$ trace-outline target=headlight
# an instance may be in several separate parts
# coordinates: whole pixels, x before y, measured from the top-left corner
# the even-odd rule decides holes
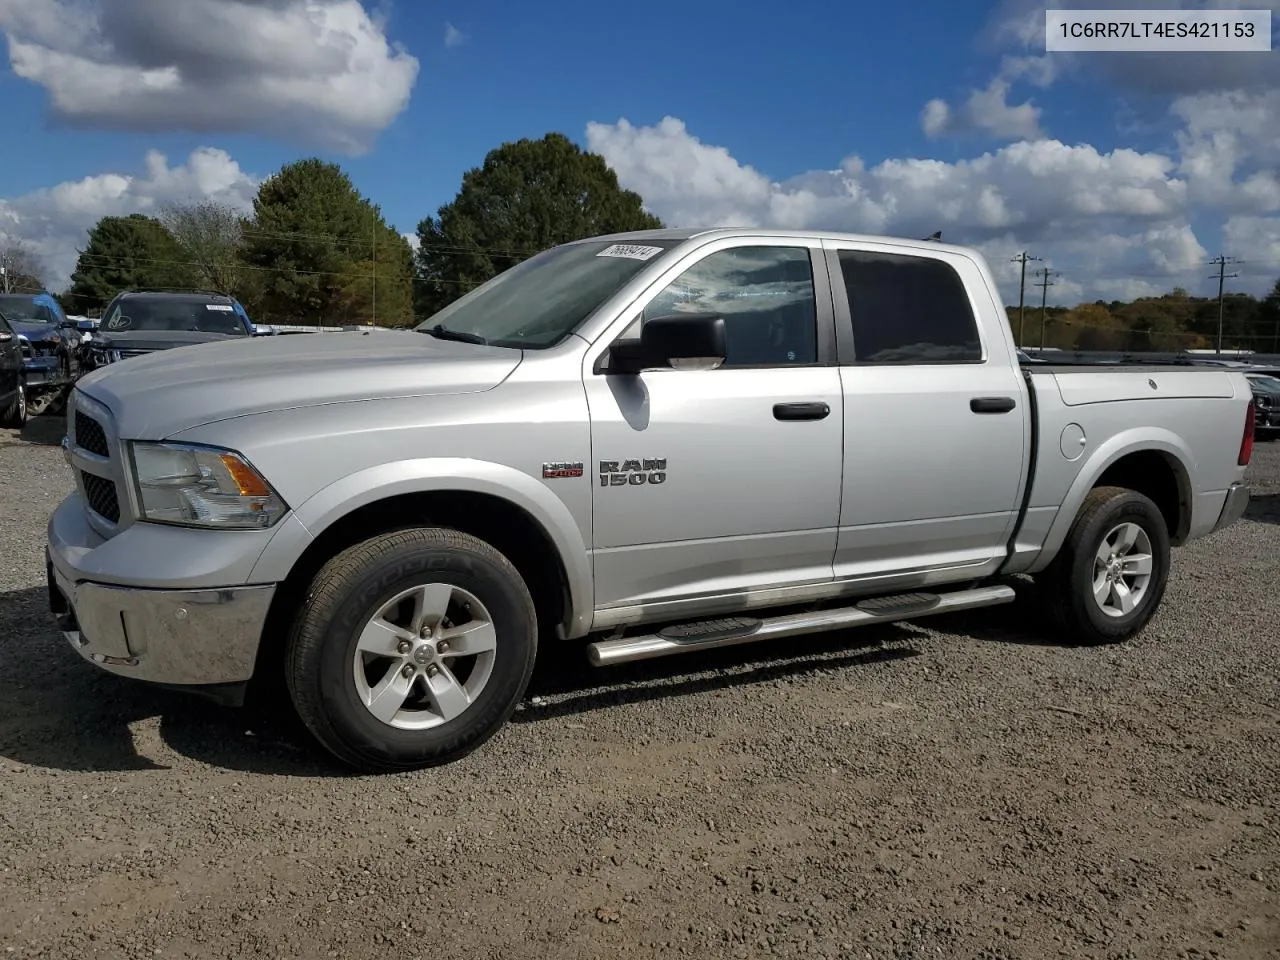
[[[143,519],[154,522],[220,529],[263,529],[271,526],[287,511],[287,506],[255,469],[240,454],[220,448],[187,444],[142,442],[130,442],[133,477]]]

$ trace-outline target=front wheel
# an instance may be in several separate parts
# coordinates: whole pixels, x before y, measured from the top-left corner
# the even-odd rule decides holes
[[[1067,639],[1086,644],[1123,642],[1139,633],[1154,615],[1165,592],[1170,569],[1170,545],[1167,525],[1159,509],[1146,495],[1124,488],[1099,486],[1088,494],[1063,544],[1051,565],[1036,579],[1054,623]]]
[[[532,674],[537,644],[536,614],[528,589],[511,563],[488,543],[456,531],[437,528],[412,528],[377,536],[337,554],[317,574],[290,635],[286,659],[286,681],[300,718],[317,740],[340,760],[366,771],[405,770],[451,762],[471,752],[497,732],[516,708]]]

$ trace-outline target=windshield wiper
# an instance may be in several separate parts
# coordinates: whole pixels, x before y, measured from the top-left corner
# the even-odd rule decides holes
[[[421,331],[442,340],[450,340],[483,345],[490,345],[486,339],[476,334],[463,331],[451,330],[441,324],[437,324]]]

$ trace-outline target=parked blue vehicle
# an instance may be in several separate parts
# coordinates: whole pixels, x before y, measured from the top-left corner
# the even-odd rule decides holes
[[[34,413],[53,405],[65,392],[72,380],[72,361],[80,336],[73,323],[68,319],[57,300],[48,292],[33,293],[0,293],[0,316],[4,316],[17,336],[22,352],[25,397]]]

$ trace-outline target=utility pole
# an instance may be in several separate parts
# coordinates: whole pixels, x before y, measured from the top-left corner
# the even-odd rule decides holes
[[[1042,286],[1041,325],[1041,335],[1040,350],[1045,349],[1047,318],[1047,287],[1055,284],[1050,277],[1061,273],[1043,268],[1034,272],[1041,277],[1040,281],[1034,285]]]
[[[1018,255],[1012,258],[1010,262],[1020,262],[1021,266],[1020,296],[1019,303],[1019,325],[1018,346],[1025,347],[1024,332],[1026,265],[1028,260],[1039,261],[1043,258],[1029,256],[1025,250]]]
[[[1273,331],[1272,354],[1280,354],[1280,293],[1273,293],[1263,297],[1261,301],[1265,304],[1272,302],[1277,302],[1277,315],[1274,324]]]
[[[1223,329],[1224,279],[1238,277],[1239,273],[1225,274],[1225,268],[1228,263],[1240,263],[1237,259],[1221,255],[1208,263],[1218,265],[1219,269],[1216,275],[1218,282],[1218,310],[1216,346],[1215,353],[1220,355],[1222,351]],[[1214,278],[1214,274],[1209,276],[1210,280]]]
[[[6,294],[10,293],[10,282],[9,259],[6,254],[0,253],[0,274],[3,278],[3,289]]]
[[[376,300],[377,280],[376,265],[377,267],[376,252],[377,220],[375,214],[372,233],[372,317],[373,325],[377,326],[376,311]]]

